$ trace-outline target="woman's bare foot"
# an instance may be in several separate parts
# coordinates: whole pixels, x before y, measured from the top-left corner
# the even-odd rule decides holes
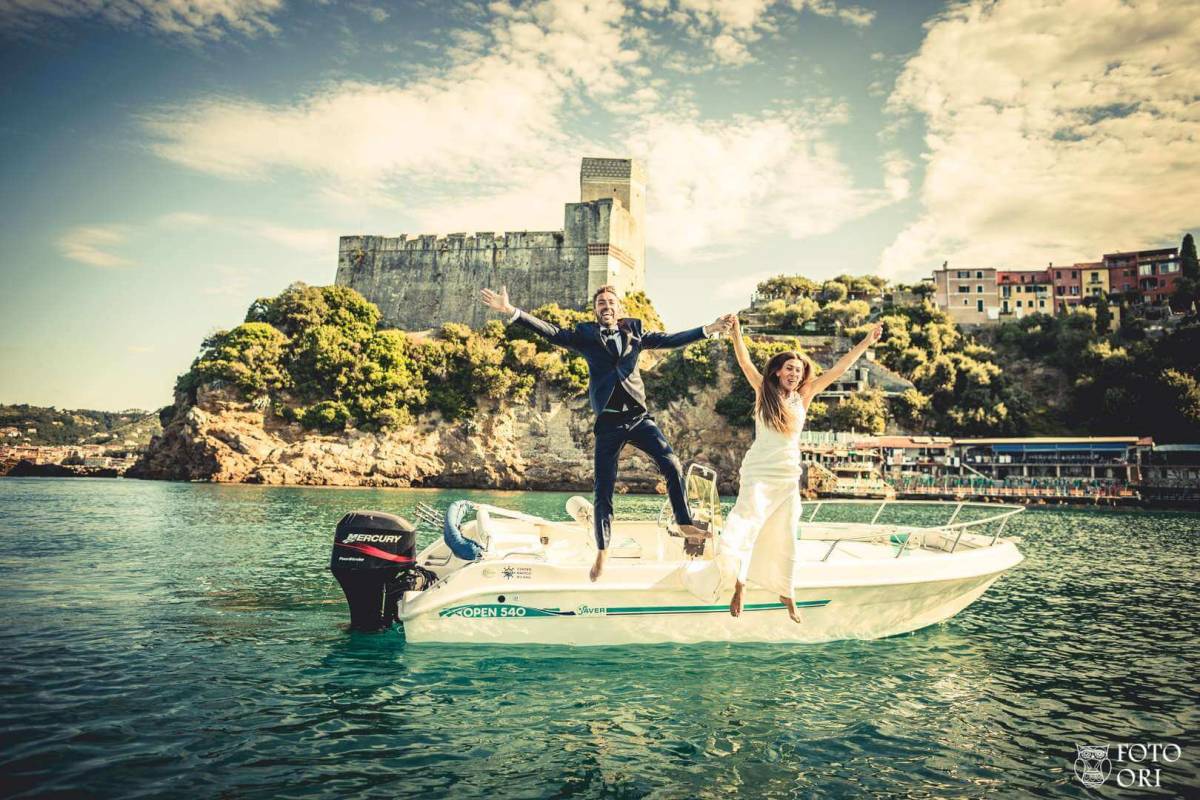
[[[743,607],[743,599],[742,595],[744,586],[741,582],[737,582],[733,596],[730,605],[730,612],[732,617],[739,617]]]
[[[780,600],[786,608],[792,621],[796,623],[802,623],[802,619],[797,610],[793,598],[780,595]]]
[[[606,550],[599,550],[596,559],[590,570],[589,575],[591,581],[595,582],[601,574],[604,565],[606,554]]]

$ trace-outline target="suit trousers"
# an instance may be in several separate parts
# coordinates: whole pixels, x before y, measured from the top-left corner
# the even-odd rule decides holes
[[[594,462],[594,531],[598,549],[606,550],[610,542],[613,513],[613,497],[619,455],[625,445],[630,444],[648,455],[654,462],[664,477],[676,523],[689,526],[693,521],[687,502],[681,462],[675,455],[665,437],[651,416],[643,411],[607,412],[600,415],[594,426],[595,439]]]

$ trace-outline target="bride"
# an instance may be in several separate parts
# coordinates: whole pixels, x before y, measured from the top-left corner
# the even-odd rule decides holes
[[[737,580],[729,611],[735,618],[742,612],[744,587],[748,581],[777,594],[794,622],[802,622],[793,600],[793,575],[796,553],[795,537],[801,509],[799,482],[801,475],[799,438],[811,400],[832,385],[882,335],[882,326],[877,323],[857,345],[828,370],[816,377],[813,362],[796,352],[788,351],[772,356],[761,375],[750,358],[735,315],[732,339],[738,364],[755,393],[755,438],[741,465],[739,494],[722,533],[722,548],[738,561]]]

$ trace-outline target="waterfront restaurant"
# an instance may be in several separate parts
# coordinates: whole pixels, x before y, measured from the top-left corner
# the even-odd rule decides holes
[[[890,479],[900,479],[924,476],[938,477],[946,473],[948,469],[959,467],[957,457],[950,452],[954,441],[949,437],[888,435],[881,436],[874,440],[882,453],[885,476]]]
[[[995,479],[1018,478],[1073,478],[1129,484],[1140,482],[1142,440],[1134,436],[1119,437],[1067,437],[955,439],[954,449],[961,460],[963,475],[968,472]]]

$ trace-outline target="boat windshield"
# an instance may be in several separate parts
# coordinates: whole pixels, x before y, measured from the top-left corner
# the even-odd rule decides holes
[[[707,523],[709,530],[718,531],[722,528],[722,511],[719,493],[717,487],[717,475],[714,469],[694,463],[689,466],[686,475],[686,486],[688,502],[695,521]]]

